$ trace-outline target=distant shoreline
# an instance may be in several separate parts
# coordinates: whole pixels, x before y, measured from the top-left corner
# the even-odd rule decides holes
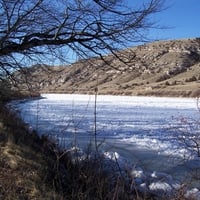
[[[184,91],[172,92],[174,91],[154,91],[150,92],[144,91],[143,92],[141,91],[138,93],[130,91],[126,91],[122,92],[123,91],[107,92],[100,91],[96,94],[101,95],[106,95],[123,96],[139,96],[160,97],[183,98],[196,98],[200,97],[199,91],[195,92],[196,91],[191,92],[193,91],[188,92]],[[91,95],[95,95],[95,92],[93,91],[84,92],[82,91],[65,91],[67,92],[61,91],[40,91],[40,94],[61,94],[76,94]]]

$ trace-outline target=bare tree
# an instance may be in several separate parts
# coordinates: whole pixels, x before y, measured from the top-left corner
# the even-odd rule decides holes
[[[0,0],[0,77],[1,79],[15,70],[26,65],[28,61],[35,62],[45,62],[45,60],[57,57],[60,59],[69,60],[70,52],[74,52],[83,58],[94,56],[101,56],[108,53],[115,54],[118,49],[126,47],[136,42],[145,40],[144,33],[144,29],[152,28],[153,24],[149,21],[150,15],[160,11],[163,5],[163,0],[150,0],[145,3],[141,3],[137,6],[134,1],[118,0],[54,0],[50,1],[44,0]],[[127,5],[129,1],[130,6]]]

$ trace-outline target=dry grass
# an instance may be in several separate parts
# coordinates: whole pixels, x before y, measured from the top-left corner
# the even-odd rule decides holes
[[[60,151],[53,142],[45,137],[40,138],[35,132],[29,133],[22,121],[2,106],[0,106],[0,191],[0,199],[9,200],[43,200],[47,199],[58,200],[91,200],[95,199],[102,200],[152,200],[157,198],[151,195],[143,194],[135,189],[133,183],[128,182],[124,177],[120,175],[120,171],[117,173],[105,171],[104,163],[101,157],[95,157],[92,159],[86,159],[83,161],[79,161],[79,159],[72,159],[68,153],[70,151]],[[171,199],[176,200],[185,199],[184,194],[184,188],[179,191]],[[163,197],[163,199],[170,199]]]
[[[35,66],[29,69],[31,74],[26,74],[27,78],[26,80],[31,80],[30,85],[35,91],[56,93],[80,93],[84,94],[93,93],[98,82],[99,94],[128,95],[145,95],[168,96],[185,96],[189,97],[194,96],[193,91],[200,89],[200,78],[199,71],[200,65],[199,52],[198,50],[200,46],[198,39],[189,39],[188,40],[160,41],[147,44],[143,46],[134,47],[129,50],[125,50],[124,54],[137,56],[126,65],[118,60],[109,56],[104,59],[108,59],[111,66],[106,65],[101,59],[96,58],[91,61],[86,60],[75,63],[69,66],[62,67],[44,66]],[[26,84],[24,83],[18,87],[27,89]],[[19,78],[19,82],[23,82],[18,73],[16,78]],[[115,70],[114,68],[118,68],[120,70]],[[151,88],[152,91],[146,91]]]
[[[101,158],[91,160],[87,159],[81,162],[78,161],[74,162],[72,160],[66,152],[62,152],[51,142],[45,137],[40,138],[36,133],[28,133],[22,121],[1,106],[0,119],[0,189],[0,199],[8,200],[17,199],[38,199],[36,200],[45,199],[91,199],[129,199],[130,194],[125,183],[117,176],[113,174],[107,174],[104,169],[103,171]]]
[[[49,175],[49,171],[48,169],[51,158],[41,152],[45,149],[45,140],[40,138],[34,134],[28,135],[26,128],[24,128],[24,124],[18,119],[1,106],[0,115],[0,156],[0,199],[51,199],[53,195],[59,197],[58,193],[54,195],[55,191],[52,190],[51,183],[46,181]]]

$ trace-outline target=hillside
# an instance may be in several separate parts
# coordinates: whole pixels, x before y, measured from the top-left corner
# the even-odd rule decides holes
[[[16,73],[17,80],[21,82],[20,88],[27,89],[28,86],[30,89],[41,92],[74,93],[93,93],[97,86],[99,94],[142,95],[169,96],[196,96],[200,94],[200,38],[195,39],[190,39],[166,41],[159,41],[131,48],[117,53],[118,57],[123,56],[123,62],[111,55],[106,56],[104,57],[105,61],[98,58],[93,58],[86,60],[82,60],[71,65],[55,67],[43,65],[35,65],[25,71],[26,79],[23,78],[23,73]],[[28,85],[23,83],[29,83]]]

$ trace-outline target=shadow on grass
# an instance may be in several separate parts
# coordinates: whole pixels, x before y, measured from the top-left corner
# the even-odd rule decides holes
[[[3,105],[0,108],[0,173],[0,199],[10,200],[11,199],[25,199],[49,199],[58,200],[62,199],[79,200],[88,199],[111,200],[109,199],[118,200],[122,199],[125,200],[134,199],[138,200],[147,199],[156,199],[155,196],[139,192],[134,186],[130,187],[130,183],[120,175],[120,169],[118,174],[114,172],[115,170],[106,171],[103,163],[103,159],[100,155],[91,159],[89,156],[81,162],[78,158],[74,160],[70,155],[68,150],[62,152],[55,144],[55,142],[44,136],[39,137],[35,131],[30,132],[23,122],[11,112],[9,112]],[[180,192],[177,196],[181,198],[173,198],[176,199],[184,199],[184,196]],[[115,163],[115,167],[117,167],[117,163]]]
[[[77,199],[129,199],[130,195],[125,183],[113,174],[107,174],[103,169],[100,157],[97,159],[87,159],[81,162],[78,161],[74,162],[68,153],[62,151],[56,146],[54,142],[43,136],[39,137],[35,132],[29,132],[24,123],[11,112],[9,112],[4,106],[0,106],[0,151],[1,155],[0,162],[0,198],[7,199]]]

